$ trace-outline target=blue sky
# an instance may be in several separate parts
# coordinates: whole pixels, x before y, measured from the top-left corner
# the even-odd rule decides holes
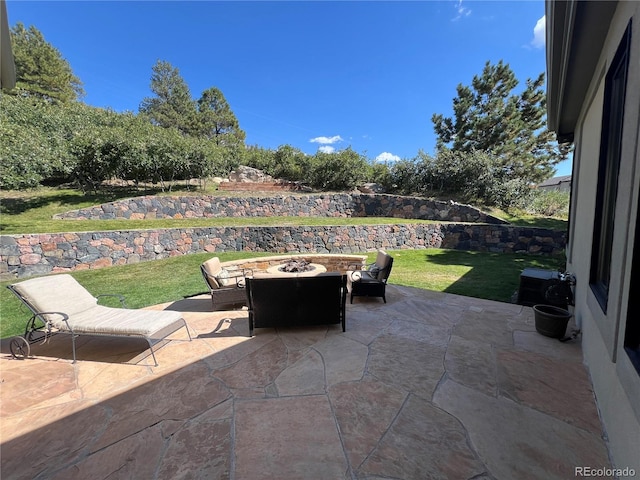
[[[86,104],[136,112],[143,98],[152,95],[149,87],[152,67],[158,59],[168,61],[179,70],[196,100],[205,89],[215,86],[222,91],[247,135],[247,144],[275,148],[286,143],[309,153],[350,147],[374,161],[414,157],[420,149],[432,154],[436,146],[431,114],[452,115],[452,103],[458,83],[469,85],[474,75],[480,74],[486,61],[509,63],[522,85],[545,70],[544,31],[544,1],[492,1],[454,0],[399,2],[291,1],[287,2],[141,1],[6,1],[10,25],[20,22],[40,29],[46,40],[58,49],[84,84]],[[557,174],[570,174],[570,161],[559,165]]]

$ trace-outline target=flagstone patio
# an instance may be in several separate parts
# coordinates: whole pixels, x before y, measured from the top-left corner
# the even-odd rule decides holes
[[[551,479],[574,478],[575,467],[605,467],[610,465],[598,412],[578,341],[565,343],[535,333],[532,308],[390,285],[386,305],[379,299],[356,298],[347,308],[347,332],[336,326],[280,330],[260,329],[249,339],[247,311],[210,312],[210,298],[198,297],[156,307],[183,311],[194,340],[189,342],[183,329],[156,353],[160,365],[154,368],[143,341],[97,337],[79,337],[78,362],[72,365],[70,337],[55,336],[49,344],[32,346],[33,359],[12,360],[6,340],[2,342],[0,364],[1,474],[3,479],[166,479],[187,478],[248,480],[253,479]]]

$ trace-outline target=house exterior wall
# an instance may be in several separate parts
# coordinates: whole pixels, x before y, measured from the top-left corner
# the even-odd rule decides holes
[[[608,436],[613,464],[618,467],[631,467],[640,475],[640,377],[623,348],[624,336],[629,300],[640,292],[630,292],[632,259],[634,254],[635,235],[640,184],[639,146],[640,130],[640,2],[620,2],[613,17],[597,67],[576,126],[571,220],[567,253],[568,259],[567,269],[576,274],[575,308],[574,312],[577,324],[582,329],[584,358],[589,367],[601,414]],[[601,131],[605,93],[605,76],[631,18],[632,19],[631,50],[625,104],[621,162],[618,181],[614,226],[609,299],[605,315],[589,285],[592,242],[596,204],[595,193],[597,189]]]

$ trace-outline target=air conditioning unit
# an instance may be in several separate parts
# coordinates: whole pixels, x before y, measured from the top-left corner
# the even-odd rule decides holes
[[[520,276],[520,282],[517,299],[517,303],[526,306],[531,306],[540,304],[551,305],[565,309],[567,309],[567,302],[565,297],[555,294],[561,286],[560,274],[558,271],[530,268],[523,270]]]

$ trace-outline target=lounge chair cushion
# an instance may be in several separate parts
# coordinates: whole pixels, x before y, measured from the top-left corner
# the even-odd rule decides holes
[[[75,333],[117,335],[138,335],[150,338],[161,339],[176,329],[173,324],[182,318],[181,313],[176,311],[136,310],[113,308],[98,305],[89,310],[75,314],[72,319],[72,325]]]
[[[181,312],[113,308],[98,305],[96,299],[70,275],[62,274],[31,279],[13,285],[14,290],[37,312],[61,312],[69,317],[68,325],[60,315],[45,315],[46,319],[56,328],[69,331],[69,325],[75,333],[122,335],[139,335],[152,338],[160,338],[177,329],[178,325],[183,323]]]
[[[97,299],[93,296],[70,275],[58,275],[35,278],[16,284],[12,287],[38,312],[63,312],[70,316],[97,306]],[[47,316],[48,320],[55,321],[61,318],[57,316]]]

